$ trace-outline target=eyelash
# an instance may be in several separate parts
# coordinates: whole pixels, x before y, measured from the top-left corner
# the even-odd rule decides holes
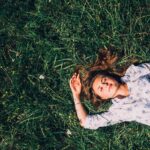
[[[101,80],[101,82],[103,85],[106,81],[106,78],[104,76]],[[104,88],[100,88],[101,93],[103,89]]]
[[[101,83],[105,83],[106,82],[106,78],[104,77],[101,79]]]

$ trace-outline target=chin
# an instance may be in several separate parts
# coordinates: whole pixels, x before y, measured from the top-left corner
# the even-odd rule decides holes
[[[111,94],[111,98],[115,98],[116,91],[115,91]]]

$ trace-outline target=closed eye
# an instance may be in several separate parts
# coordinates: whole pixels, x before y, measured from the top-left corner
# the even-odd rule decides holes
[[[102,77],[101,82],[101,83],[105,83],[106,82],[106,78],[104,77]]]

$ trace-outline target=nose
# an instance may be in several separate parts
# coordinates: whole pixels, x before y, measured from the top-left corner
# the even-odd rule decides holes
[[[101,87],[101,91],[103,89],[107,89],[109,84],[107,83],[109,82],[104,82],[106,83],[102,83]]]

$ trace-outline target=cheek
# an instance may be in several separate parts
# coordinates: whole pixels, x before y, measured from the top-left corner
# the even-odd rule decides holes
[[[108,90],[104,91],[103,90],[102,97],[106,99],[107,99],[112,97],[115,92],[116,88],[115,86],[110,90],[112,91],[106,91]]]

